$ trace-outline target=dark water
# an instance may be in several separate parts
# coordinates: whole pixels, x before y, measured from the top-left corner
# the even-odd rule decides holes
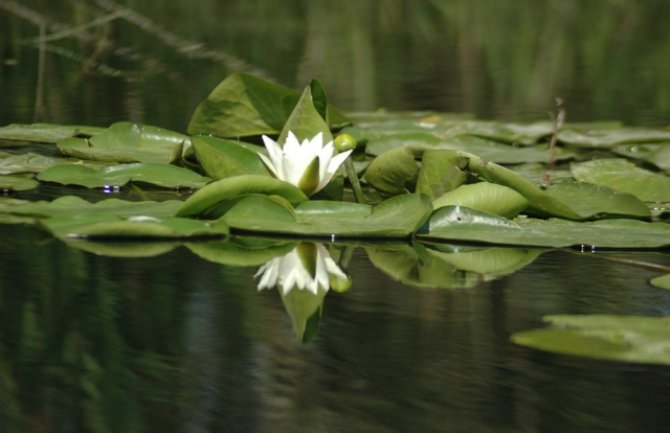
[[[0,224],[0,432],[666,432],[670,404],[670,368],[598,361],[544,353],[511,344],[511,333],[540,326],[542,315],[558,313],[668,315],[670,294],[647,284],[659,272],[606,260],[613,256],[668,265],[668,253],[547,252],[516,273],[459,290],[417,288],[399,283],[376,268],[359,246],[349,268],[353,286],[347,293],[327,293],[317,336],[309,343],[301,343],[277,291],[256,291],[255,267],[234,267],[203,260],[182,245],[152,258],[114,258],[69,247],[30,227]],[[39,73],[37,50],[28,39],[37,36],[37,27],[0,1],[0,43],[2,47],[0,123],[41,121],[103,125],[126,119],[183,130],[194,107],[230,70],[252,69],[289,86],[302,87],[308,78],[319,77],[334,102],[346,109],[429,109],[474,112],[478,117],[519,120],[545,118],[557,95],[566,98],[569,120],[619,119],[631,124],[666,125],[670,116],[670,35],[666,2],[493,1],[387,1],[295,2],[143,2],[136,9],[161,27],[147,29],[120,19],[50,43],[42,86],[44,106],[36,111],[35,97]],[[55,24],[74,27],[103,16],[107,1],[91,2],[21,2]],[[181,50],[183,42],[201,42],[218,57],[198,49]],[[165,32],[183,39],[165,39]]]

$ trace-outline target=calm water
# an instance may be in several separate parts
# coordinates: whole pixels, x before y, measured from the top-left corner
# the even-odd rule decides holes
[[[349,269],[353,287],[346,293],[327,293],[317,336],[310,343],[301,343],[277,291],[256,291],[255,266],[236,267],[203,260],[184,245],[165,246],[166,253],[148,258],[121,258],[95,254],[67,246],[30,227],[0,224],[0,432],[665,432],[670,408],[670,368],[605,362],[542,353],[510,344],[511,333],[540,326],[542,315],[559,313],[667,315],[670,311],[670,293],[647,284],[658,272],[607,260],[613,256],[669,265],[668,253],[545,252],[529,265],[510,275],[456,290],[421,288],[401,284],[372,265],[363,246],[356,247]],[[85,38],[64,37],[49,44],[43,88],[44,106],[35,117],[35,98],[38,75],[37,51],[28,41],[37,34],[36,26],[0,4],[0,43],[3,48],[0,123],[42,121],[104,125],[126,119],[183,130],[194,107],[237,64],[258,71],[285,84],[300,87],[313,75],[321,80],[334,101],[345,109],[432,109],[474,112],[479,117],[507,119],[545,119],[556,95],[566,97],[570,120],[620,119],[632,124],[665,125],[670,117],[670,33],[665,2],[561,2],[437,1],[366,1],[307,4],[297,1],[277,2],[146,2],[138,11],[187,42],[198,41],[225,58],[177,50],[155,29],[145,30],[124,20],[86,29]],[[21,2],[37,10],[52,23],[84,24],[103,15],[97,7],[108,2]]]

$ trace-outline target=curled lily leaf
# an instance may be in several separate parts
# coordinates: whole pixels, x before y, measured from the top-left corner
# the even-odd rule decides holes
[[[278,287],[284,295],[294,289],[307,290],[315,294],[328,291],[330,287],[331,280],[347,280],[347,276],[330,256],[328,251],[321,243],[301,242],[290,252],[280,257],[275,257],[259,268],[254,277],[259,277],[258,289]]]
[[[336,154],[332,140],[324,144],[323,139],[323,134],[319,133],[311,139],[305,139],[301,143],[293,133],[289,131],[283,147],[267,136],[262,137],[269,156],[259,155],[264,164],[276,178],[290,183],[296,186],[309,196],[323,189],[331,180],[340,166],[347,158],[353,150],[350,150]]]

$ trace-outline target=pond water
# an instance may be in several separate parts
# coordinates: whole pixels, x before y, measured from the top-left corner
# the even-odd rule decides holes
[[[34,227],[4,224],[0,232],[0,431],[14,432],[664,432],[670,407],[670,368],[600,361],[546,353],[515,345],[509,339],[513,333],[542,326],[546,314],[621,314],[659,316],[670,313],[670,292],[650,286],[649,279],[661,274],[648,264],[670,265],[668,252],[544,251],[518,271],[490,279],[464,273],[461,288],[428,288],[400,282],[369,253],[384,246],[334,243],[329,248],[354,254],[346,269],[353,283],[346,293],[327,292],[316,333],[307,343],[294,327],[296,320],[276,290],[257,291],[257,266],[236,266],[205,259],[198,244],[142,245],[132,252],[153,257],[114,257],[120,249],[85,251],[82,245],[67,246]],[[39,81],[38,52],[30,42],[38,29],[7,2],[0,2],[0,42],[3,48],[0,124],[38,121],[103,125],[125,118],[183,131],[196,104],[236,66],[264,74],[287,85],[302,87],[308,78],[319,77],[334,102],[346,110],[394,109],[467,111],[484,118],[524,120],[545,119],[557,96],[564,97],[570,120],[618,119],[632,124],[664,126],[670,117],[670,30],[664,18],[664,2],[602,2],[588,7],[577,1],[520,2],[502,7],[500,1],[388,1],[382,9],[377,2],[359,0],[331,6],[316,2],[224,2],[148,2],[138,12],[160,27],[152,27],[127,11],[119,18],[49,43],[41,88],[44,105],[35,112],[36,85]],[[80,26],[113,12],[114,3],[102,0],[87,2],[25,2],[51,23]],[[63,190],[41,190],[42,196],[51,197]]]

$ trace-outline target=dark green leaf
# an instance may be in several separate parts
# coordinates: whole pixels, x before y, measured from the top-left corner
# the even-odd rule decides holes
[[[237,141],[229,140],[208,136],[195,136],[191,138],[197,158],[205,173],[211,178],[216,180],[234,176],[250,174],[269,174],[258,155],[262,148],[257,146],[257,151],[252,150],[248,144],[247,146]]]
[[[415,160],[413,152],[404,147],[391,150],[384,153],[375,158],[369,165],[365,174],[365,180],[375,188],[384,193],[391,194],[401,194],[414,190],[419,172],[419,165]]]

